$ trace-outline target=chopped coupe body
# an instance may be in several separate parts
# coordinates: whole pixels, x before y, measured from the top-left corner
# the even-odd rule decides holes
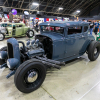
[[[40,30],[41,34],[36,36],[36,39],[39,39],[41,41],[43,41],[43,37],[48,37],[52,43],[51,46],[52,52],[51,52],[52,57],[49,59],[52,59],[62,61],[67,61],[82,55],[86,52],[87,48],[91,42],[91,41],[95,40],[93,36],[89,34],[88,35],[89,24],[84,22],[68,22],[63,21],[59,22],[55,22],[41,23],[40,26]],[[46,31],[46,32],[42,30],[42,26],[43,28],[45,25],[46,29],[48,27],[52,27],[57,29],[57,31],[52,30]],[[59,29],[56,28],[61,28],[61,30]],[[42,37],[42,40],[41,39]]]

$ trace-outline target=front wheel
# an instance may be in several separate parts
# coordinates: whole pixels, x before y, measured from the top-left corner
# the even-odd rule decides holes
[[[37,60],[29,60],[20,65],[15,74],[14,80],[15,84],[15,85],[19,91],[23,92],[24,93],[29,93],[39,88],[43,82],[45,78],[46,74],[46,68],[42,63]]]
[[[100,51],[100,43],[96,41],[92,41],[88,49],[88,59],[89,57],[90,61],[94,61],[98,58]]]
[[[34,36],[34,31],[33,30],[29,30],[27,33],[27,35],[30,39],[31,38]]]
[[[3,41],[5,39],[5,35],[2,33],[0,33],[0,41]]]

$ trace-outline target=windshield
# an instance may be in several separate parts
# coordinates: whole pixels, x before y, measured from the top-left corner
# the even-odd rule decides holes
[[[9,27],[12,27],[12,25],[10,24],[6,25]]]
[[[53,26],[40,26],[42,32],[47,32],[45,33],[50,32],[54,32],[62,34],[64,33],[64,28],[63,27]]]
[[[5,24],[1,24],[0,26],[3,27],[7,27],[7,26],[6,22]]]

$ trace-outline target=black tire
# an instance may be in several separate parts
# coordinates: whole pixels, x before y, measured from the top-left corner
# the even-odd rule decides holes
[[[45,78],[46,74],[46,68],[42,63],[35,59],[31,59],[31,60],[26,61],[18,67],[18,68],[15,74],[14,79],[15,85],[19,91],[23,92],[24,93],[29,93],[39,88],[43,82]],[[30,71],[33,72],[34,70],[38,72],[38,76],[36,80],[35,81],[30,83],[29,81],[28,83],[27,76],[29,76]]]
[[[7,46],[6,46],[2,48],[1,47],[0,51],[7,51]],[[4,64],[5,62],[5,60],[4,59],[0,59],[0,65]]]
[[[100,51],[100,43],[96,41],[92,41],[88,49],[88,59],[89,57],[90,61],[94,61],[98,58]],[[96,53],[96,51],[97,51],[97,52]]]
[[[0,41],[3,41],[5,39],[5,35],[2,33],[0,33]]]
[[[34,31],[33,30],[29,30],[27,33],[27,35],[30,39],[31,38],[34,36]]]

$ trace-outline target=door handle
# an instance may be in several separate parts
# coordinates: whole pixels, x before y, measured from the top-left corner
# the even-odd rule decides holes
[[[81,37],[83,38],[86,37],[82,35]]]
[[[80,38],[84,38],[86,37],[82,35],[78,38],[82,39]]]

